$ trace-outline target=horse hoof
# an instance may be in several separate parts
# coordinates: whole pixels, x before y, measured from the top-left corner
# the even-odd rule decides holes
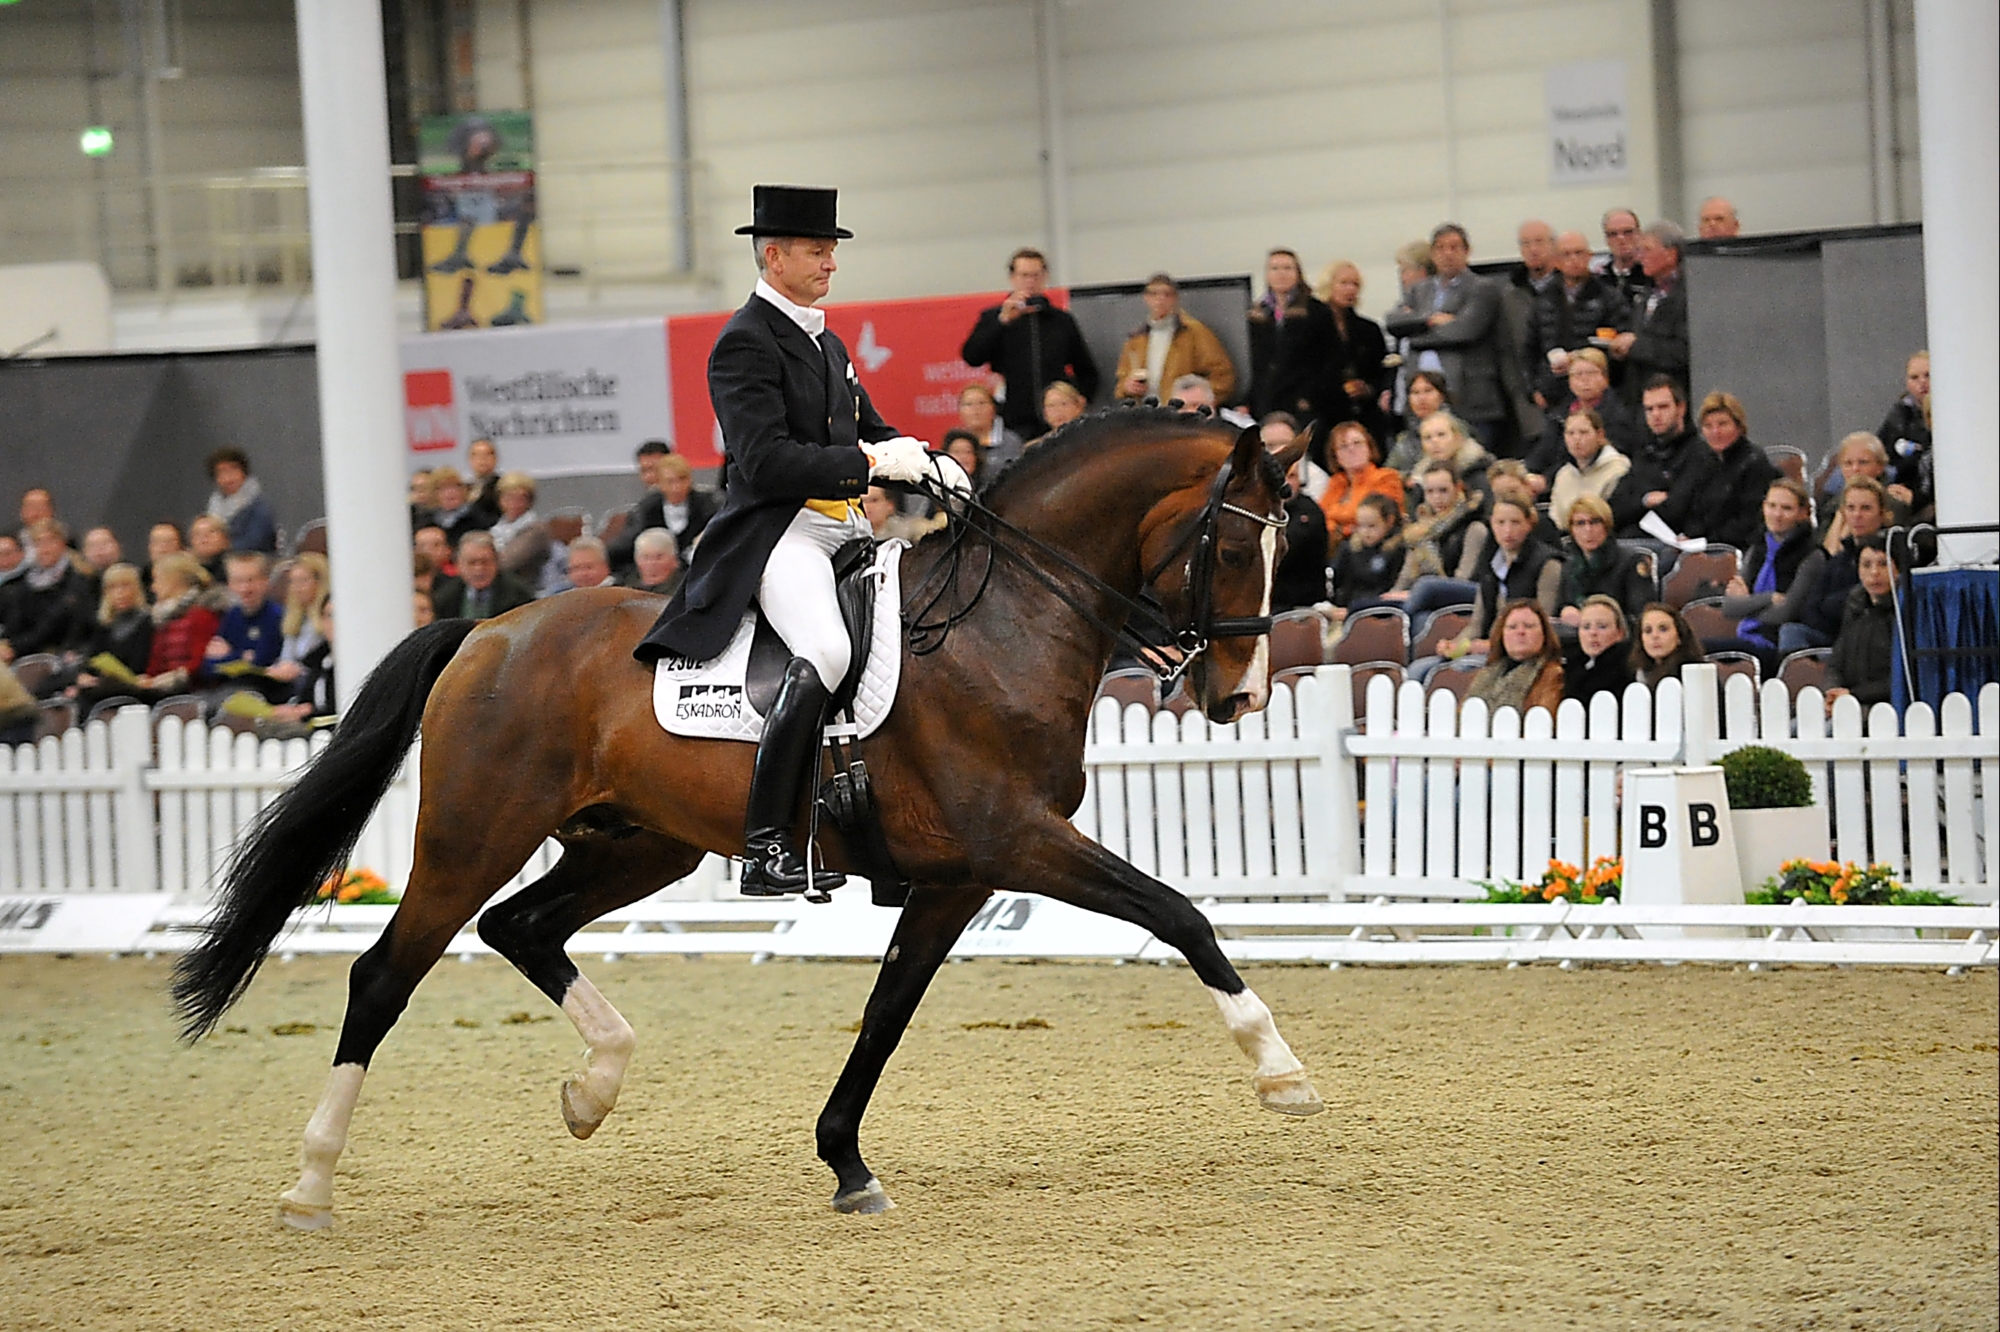
[[[832,1202],[833,1209],[838,1213],[869,1215],[882,1213],[895,1208],[895,1204],[876,1179],[871,1178],[863,1188],[843,1194],[836,1194]]]
[[[600,1127],[608,1111],[597,1106],[595,1100],[582,1090],[578,1080],[572,1078],[564,1083],[560,1097],[563,1117],[569,1132],[579,1140],[587,1140]]]
[[[294,1201],[288,1198],[281,1198],[276,1217],[282,1226],[303,1231],[314,1231],[326,1229],[332,1225],[332,1210],[330,1206],[318,1206]]]
[[[1322,1112],[1325,1107],[1303,1068],[1290,1073],[1256,1078],[1253,1082],[1261,1105],[1266,1109],[1282,1114],[1299,1117],[1308,1116]]]

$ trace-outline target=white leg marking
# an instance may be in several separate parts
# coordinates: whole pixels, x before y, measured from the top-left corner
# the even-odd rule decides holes
[[[615,1106],[636,1040],[632,1028],[586,977],[579,975],[566,990],[561,1007],[586,1043],[586,1070],[565,1082],[562,1098],[564,1114],[572,1134],[579,1138],[588,1138]]]
[[[1248,694],[1251,700],[1251,711],[1259,710],[1269,702],[1269,635],[1259,637],[1252,659],[1233,693]],[[1273,528],[1266,528],[1260,540],[1264,575],[1264,584],[1259,614],[1264,617],[1270,615],[1275,573],[1275,554],[1278,532]]]
[[[326,1088],[308,1124],[303,1140],[301,1177],[294,1188],[281,1195],[280,1220],[299,1229],[318,1229],[330,1224],[334,1169],[346,1143],[350,1121],[366,1071],[361,1064],[340,1064],[331,1070]]]
[[[1277,1030],[1269,1009],[1248,987],[1235,996],[1210,987],[1210,991],[1234,1040],[1257,1066],[1253,1085],[1263,1106],[1285,1114],[1304,1115],[1316,1113],[1324,1108],[1303,1066]]]

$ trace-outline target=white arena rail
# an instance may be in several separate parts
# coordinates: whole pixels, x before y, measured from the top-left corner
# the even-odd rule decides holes
[[[1086,796],[1075,817],[1080,829],[1203,904],[1237,955],[1352,960],[1586,960],[1592,956],[1843,961],[1877,935],[1876,961],[1931,959],[1954,966],[2000,933],[1992,847],[2000,847],[2000,804],[1988,792],[2000,753],[2000,686],[1902,714],[1840,700],[1829,718],[1820,694],[1734,680],[1718,692],[1711,667],[1690,668],[1686,680],[1526,716],[1371,680],[1358,726],[1348,668],[1330,665],[1292,687],[1275,687],[1269,709],[1230,726],[1101,700],[1089,721]],[[140,708],[36,744],[0,750],[0,948],[7,948],[6,903],[86,894],[159,896],[158,923],[173,927],[200,917],[233,842],[257,812],[287,786],[314,749],[163,719],[156,732]],[[1982,905],[1903,920],[1852,907],[1809,928],[1779,925],[1753,908],[1663,908],[1673,919],[1624,909],[1601,928],[1578,906],[1550,926],[1547,908],[1486,906],[1477,879],[1534,877],[1551,856],[1578,863],[1617,851],[1619,778],[1625,767],[1704,762],[1753,741],[1793,752],[1811,768],[1838,858],[1889,862],[1906,881]],[[699,870],[579,940],[578,951],[868,954],[876,927],[790,932],[816,909],[746,902],[731,891],[732,864],[711,856]],[[417,798],[414,760],[392,786],[354,858],[398,886],[407,878]],[[303,915],[286,951],[351,951],[367,945],[387,913],[347,910]],[[507,892],[544,873],[560,850],[550,841],[520,870]],[[1685,937],[1687,925],[1726,926],[1733,938]],[[1124,944],[1096,942],[1089,955],[1124,955]],[[469,957],[485,950],[469,934],[452,949]],[[1062,954],[1043,930],[1032,951]]]

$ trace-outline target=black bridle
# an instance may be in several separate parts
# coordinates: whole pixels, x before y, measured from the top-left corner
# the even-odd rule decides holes
[[[974,533],[984,538],[990,552],[1011,559],[1055,597],[1117,643],[1123,643],[1170,690],[1215,639],[1266,636],[1273,624],[1270,615],[1217,617],[1213,611],[1213,585],[1220,527],[1225,514],[1234,514],[1266,528],[1282,530],[1288,523],[1287,514],[1257,514],[1225,500],[1234,465],[1226,458],[1213,480],[1205,503],[1158,562],[1142,575],[1142,592],[1185,555],[1184,587],[1192,600],[1184,623],[1174,624],[1149,603],[1121,592],[1061,551],[1016,526],[970,496],[950,494],[930,480],[919,488],[944,508],[948,522],[947,550],[912,592],[903,609],[913,655],[926,655],[942,646],[951,628],[967,617],[982,598],[993,574],[991,556],[975,590],[962,606],[927,620],[958,582],[966,537]],[[1064,583],[1042,563],[1053,564],[1112,605],[1113,624]],[[1178,651],[1169,654],[1161,640]]]

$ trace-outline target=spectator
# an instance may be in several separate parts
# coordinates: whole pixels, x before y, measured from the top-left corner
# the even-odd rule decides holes
[[[1403,536],[1407,552],[1403,572],[1385,599],[1402,602],[1412,619],[1443,606],[1473,603],[1477,594],[1476,578],[1478,557],[1489,539],[1479,500],[1467,494],[1451,462],[1429,462],[1421,472],[1423,498]]]
[[[618,585],[612,575],[607,554],[603,543],[591,537],[580,537],[568,543],[566,559],[566,580],[568,589],[592,589]]]
[[[432,471],[432,482],[436,498],[436,506],[432,523],[443,530],[454,550],[468,532],[487,530],[492,524],[483,512],[473,507],[465,481],[457,470],[449,466],[442,466]]]
[[[1082,417],[1088,409],[1088,403],[1082,391],[1066,381],[1059,380],[1048,385],[1043,395],[1041,407],[1041,418],[1048,422],[1048,434]],[[1044,435],[1031,442],[1040,442]]]
[[[203,652],[204,662],[199,677],[210,684],[241,676],[247,685],[253,675],[265,675],[277,661],[284,643],[282,610],[268,599],[270,576],[268,558],[260,551],[231,551],[226,562],[230,606],[222,614],[215,634]]]
[[[1823,538],[1840,522],[1841,507],[1838,501],[1846,485],[1858,477],[1866,477],[1882,484],[1886,525],[1906,525],[1911,516],[1909,489],[1888,483],[1890,457],[1879,438],[1870,432],[1860,431],[1846,435],[1833,453],[1833,461],[1842,486],[1824,507],[1825,517],[1818,530]]]
[[[1446,222],[1433,230],[1430,249],[1436,275],[1419,282],[1403,303],[1391,311],[1385,323],[1390,334],[1405,338],[1416,355],[1417,368],[1442,370],[1453,387],[1455,410],[1488,451],[1498,451],[1502,423],[1511,408],[1501,368],[1503,356],[1518,355],[1505,349],[1499,286],[1469,271],[1470,245],[1464,228]]]
[[[1536,304],[1525,350],[1524,369],[1538,406],[1546,409],[1558,403],[1568,387],[1569,357],[1584,349],[1600,347],[1631,327],[1632,313],[1616,283],[1591,271],[1592,252],[1583,234],[1572,231],[1558,237],[1556,252],[1560,280],[1545,285]]]
[[[1686,387],[1689,379],[1690,363],[1687,295],[1680,267],[1683,235],[1678,226],[1663,219],[1647,227],[1640,240],[1640,261],[1652,288],[1633,304],[1634,327],[1612,339],[1611,353],[1626,362],[1628,391],[1636,401],[1636,389],[1663,375]]]
[[[1761,501],[1771,481],[1780,474],[1747,435],[1747,418],[1741,401],[1729,392],[1711,392],[1702,402],[1698,421],[1708,449],[1695,453],[1657,512],[1676,532],[1734,546],[1741,550],[1756,540],[1762,529]]]
[[[1905,492],[1900,498],[1914,511],[1927,511],[1934,503],[1931,463],[1932,433],[1928,415],[1930,392],[1930,363],[1927,351],[1918,351],[1906,361],[1904,394],[1893,405],[1876,433],[1892,463],[1888,480],[1893,498],[1898,487]]]
[[[679,549],[690,550],[718,510],[713,496],[694,487],[692,466],[678,454],[656,458],[653,468],[654,490],[634,505],[626,527],[609,546],[614,569],[628,568],[632,561],[632,548],[638,532],[654,527],[664,527],[675,535]]]
[[[1779,649],[1783,652],[1830,645],[1839,630],[1850,591],[1858,584],[1858,551],[1862,544],[1879,535],[1886,525],[1884,491],[1880,483],[1868,477],[1856,476],[1843,488],[1839,515],[1817,549],[1802,563],[1794,583],[1797,613],[1780,628]]]
[[[1718,196],[1711,196],[1701,202],[1698,215],[1698,235],[1703,240],[1734,238],[1740,233],[1740,223],[1735,206],[1728,199]]]
[[[1850,694],[1865,707],[1891,700],[1896,617],[1892,592],[1895,574],[1882,537],[1875,535],[1861,542],[1857,552],[1857,585],[1850,590],[1845,601],[1840,626],[1828,659],[1826,704],[1830,714],[1837,698]]]
[[[1627,306],[1635,309],[1644,303],[1652,283],[1640,261],[1640,244],[1641,226],[1637,213],[1629,208],[1613,208],[1604,213],[1601,222],[1608,258],[1597,266],[1597,270],[1617,287]]]
[[[1768,674],[1774,674],[1779,663],[1778,640],[1782,625],[1793,617],[1800,605],[1789,597],[1801,569],[1815,547],[1815,536],[1809,515],[1808,495],[1803,483],[1781,476],[1768,485],[1762,504],[1764,527],[1762,538],[1744,550],[1742,570],[1724,588],[1723,614],[1740,621],[1734,640],[1704,640],[1707,651],[1738,650],[1758,655]]]
[[[58,520],[50,519],[39,522],[30,534],[35,561],[24,575],[8,604],[8,617],[4,627],[4,661],[36,653],[59,653],[76,646],[91,632],[95,606],[89,580],[76,566],[68,546],[68,531]]]
[[[417,530],[413,536],[413,551],[427,558],[439,577],[456,579],[457,571],[450,542],[443,528],[432,524]]]
[[[1634,466],[1610,497],[1620,537],[1636,538],[1644,535],[1637,526],[1646,513],[1659,509],[1671,497],[1671,487],[1707,449],[1688,422],[1686,394],[1679,384],[1666,376],[1657,376],[1643,387],[1641,399],[1645,426],[1637,449],[1632,456]]]
[[[1266,291],[1246,314],[1251,370],[1248,398],[1251,416],[1260,419],[1272,411],[1287,411],[1309,426],[1329,418],[1336,334],[1332,312],[1306,288],[1297,254],[1288,248],[1275,248],[1266,255]]]
[[[533,508],[538,489],[533,479],[523,472],[510,472],[499,478],[494,490],[498,505],[497,518],[487,529],[496,546],[503,571],[528,582],[538,582],[553,549],[553,543],[546,524]]]
[[[135,678],[148,669],[154,626],[145,599],[136,567],[117,562],[104,570],[95,626],[79,650],[79,667],[66,691],[72,697],[100,683],[100,674],[115,664]]]
[[[497,452],[491,439],[481,438],[473,441],[468,448],[469,475],[467,490],[471,504],[493,522],[497,522],[502,514],[498,492],[503,477],[498,470]]]
[[[434,522],[435,508],[435,492],[429,469],[420,469],[412,474],[408,492],[409,517],[412,531]]]
[[[1624,646],[1627,635],[1627,617],[1616,597],[1593,593],[1580,606],[1575,643],[1566,648],[1564,668],[1564,697],[1588,704],[1597,693],[1610,692],[1614,699],[1622,699],[1626,687],[1634,681],[1629,649]]]
[[[1023,247],[1011,255],[1008,268],[1010,292],[1000,304],[983,311],[961,349],[961,357],[968,365],[988,367],[1005,379],[1007,397],[1001,412],[1007,426],[1023,439],[1038,437],[1057,427],[1038,414],[1044,405],[1046,388],[1058,381],[1072,382],[1087,404],[1099,388],[1099,372],[1078,324],[1070,313],[1052,304],[1045,293],[1048,264],[1040,251]]]
[[[215,486],[205,512],[226,525],[230,550],[273,552],[277,549],[277,525],[269,503],[263,496],[260,482],[252,476],[249,459],[241,449],[226,446],[212,452],[207,459],[207,470]]]
[[[332,597],[323,597],[316,605],[312,628],[315,645],[299,663],[299,668],[284,699],[276,703],[269,715],[276,722],[300,724],[334,716],[336,710],[333,652],[334,618]]]
[[[1546,615],[1559,607],[1562,576],[1562,555],[1536,533],[1537,514],[1530,504],[1518,498],[1494,498],[1488,521],[1490,534],[1476,567],[1474,613],[1457,639],[1442,646],[1446,657],[1487,653],[1496,608],[1518,600],[1533,599]]]
[[[679,558],[678,545],[672,533],[663,528],[650,528],[640,533],[634,544],[635,567],[626,584],[641,591],[671,597],[682,582],[683,566]]]
[[[1679,611],[1663,603],[1653,602],[1642,609],[1638,639],[1633,646],[1630,659],[1633,672],[1638,681],[1655,688],[1666,678],[1680,679],[1683,666],[1699,663],[1704,659],[1700,644]]]
[[[1326,519],[1316,500],[1305,491],[1304,471],[1312,465],[1303,456],[1294,463],[1287,477],[1292,491],[1284,500],[1288,519],[1285,530],[1286,554],[1273,575],[1271,611],[1280,612],[1315,605],[1328,599],[1329,545]],[[1296,430],[1287,414],[1273,413],[1284,419],[1267,421],[1262,428],[1262,440],[1267,451],[1274,452],[1289,446],[1296,438]]]
[[[1496,642],[1486,664],[1475,675],[1466,698],[1483,700],[1494,711],[1510,707],[1523,714],[1536,707],[1554,712],[1564,698],[1565,674],[1560,646],[1545,609],[1533,599],[1516,599],[1506,604],[1499,617]]]
[[[1328,426],[1347,419],[1362,423],[1379,442],[1394,426],[1383,404],[1394,377],[1386,366],[1387,344],[1382,326],[1357,312],[1364,281],[1359,267],[1350,261],[1339,260],[1329,266],[1316,293],[1332,314],[1332,375],[1323,400]]]
[[[20,500],[18,538],[24,550],[32,546],[32,529],[41,523],[56,520],[56,513],[51,492],[43,487],[31,487],[23,492]]]
[[[1413,498],[1421,489],[1423,472],[1434,462],[1449,462],[1466,490],[1481,497],[1482,502],[1490,492],[1489,471],[1494,459],[1470,436],[1465,422],[1445,410],[1424,419],[1419,428],[1421,455],[1418,464],[1409,471],[1405,482]]]
[[[1122,400],[1158,396],[1161,388],[1188,374],[1200,375],[1211,384],[1219,400],[1227,401],[1235,387],[1236,370],[1217,336],[1206,324],[1181,309],[1178,285],[1170,275],[1157,272],[1147,279],[1142,295],[1147,312],[1146,322],[1129,335],[1120,353],[1115,379],[1115,395]]]
[[[1638,448],[1645,432],[1637,418],[1623,400],[1611,393],[1607,357],[1596,348],[1584,348],[1568,358],[1567,392],[1544,416],[1539,440],[1527,460],[1531,484],[1539,489],[1553,483],[1554,478],[1569,461],[1566,437],[1567,422],[1579,413],[1593,412],[1601,419],[1601,432],[1628,459]]]
[[[500,572],[497,549],[490,535],[484,531],[472,531],[461,540],[457,552],[460,578],[433,589],[432,596],[438,618],[490,619],[527,604],[534,599],[533,591],[518,580]]]
[[[989,470],[995,472],[1020,457],[1025,445],[1024,438],[1000,420],[993,390],[987,384],[975,381],[963,385],[958,396],[959,425],[977,438],[988,461]]]
[[[1359,502],[1351,536],[1342,542],[1332,560],[1329,575],[1330,598],[1334,607],[1330,616],[1336,623],[1344,621],[1350,611],[1381,603],[1396,581],[1405,562],[1405,552],[1398,531],[1402,520],[1395,500],[1378,492],[1364,495]]]
[[[1564,441],[1568,460],[1556,475],[1551,491],[1549,518],[1559,528],[1567,528],[1571,507],[1584,495],[1605,501],[1630,469],[1630,460],[1607,441],[1603,419],[1596,410],[1585,409],[1569,416],[1564,425]],[[1611,515],[1608,502],[1604,505],[1604,541],[1611,538]]]
[[[189,525],[188,533],[189,550],[208,575],[210,584],[225,580],[224,558],[231,548],[228,528],[222,520],[211,514],[198,515]]]
[[[1384,465],[1400,472],[1410,472],[1425,461],[1420,439],[1421,422],[1433,414],[1450,411],[1450,397],[1445,376],[1439,371],[1419,370],[1410,374],[1405,394],[1405,409],[1402,427],[1391,444]]]
[[[1636,617],[1654,596],[1653,556],[1649,551],[1624,549],[1613,539],[1609,504],[1594,493],[1579,496],[1567,510],[1568,539],[1563,550],[1559,621],[1571,630],[1580,627],[1582,607],[1597,596],[1610,596],[1627,615]]]
[[[330,573],[326,557],[313,552],[305,552],[294,558],[283,572],[280,627],[281,645],[277,661],[268,669],[272,678],[287,682],[296,680],[308,655],[319,646],[319,609],[329,595]]]
[[[1354,421],[1343,421],[1331,430],[1332,474],[1319,502],[1331,542],[1342,542],[1354,533],[1360,506],[1369,495],[1383,496],[1395,512],[1391,527],[1400,525],[1405,486],[1403,476],[1380,465],[1377,444],[1364,425]]]

